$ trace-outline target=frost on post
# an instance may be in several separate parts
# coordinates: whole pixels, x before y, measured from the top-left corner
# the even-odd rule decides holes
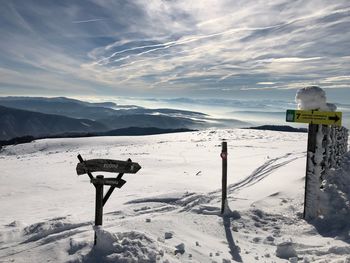
[[[324,173],[324,157],[325,149],[323,146],[323,140],[324,136],[323,132],[322,125],[318,125],[318,129],[316,135],[315,152],[309,151],[308,154],[308,160],[306,188],[307,189],[306,196],[306,200],[305,198],[306,204],[305,219],[312,219],[317,217],[319,213],[319,207],[321,190],[320,189],[321,184]]]
[[[340,167],[343,156],[347,153],[348,147],[348,131],[345,127],[341,127],[322,125],[316,125],[312,124],[308,128],[312,129],[312,133],[309,129],[309,140],[308,144],[306,180],[305,203],[305,210],[304,216],[308,221],[316,218],[327,210],[320,200],[324,200],[327,199],[324,192],[322,190],[326,181],[324,181],[331,172],[333,170]],[[303,110],[336,111],[337,108],[335,104],[327,103],[326,94],[320,87],[312,86],[298,90],[295,99],[298,105],[298,109]]]

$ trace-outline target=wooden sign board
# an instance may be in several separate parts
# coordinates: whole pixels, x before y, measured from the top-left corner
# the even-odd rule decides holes
[[[92,172],[103,172],[124,173],[129,173],[134,174],[138,172],[141,168],[141,167],[138,163],[132,162],[115,160],[105,159],[93,159],[89,160],[86,160],[82,163],[78,163],[76,169],[78,175],[87,174],[85,173]]]
[[[98,178],[94,178],[90,181],[94,184],[98,184],[109,185],[114,187],[121,188],[126,182],[126,181],[122,179],[112,178],[102,178],[104,179]]]
[[[286,115],[286,121],[289,122],[307,123],[312,124],[334,125],[341,126],[342,124],[342,112],[327,112],[312,110],[309,111],[305,110],[287,110]]]

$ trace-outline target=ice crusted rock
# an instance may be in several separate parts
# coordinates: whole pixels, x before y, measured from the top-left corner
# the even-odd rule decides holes
[[[173,233],[171,232],[165,232],[164,237],[166,239],[171,239],[173,237]]]
[[[266,241],[271,242],[273,242],[275,240],[274,237],[270,236],[267,236],[266,239]]]
[[[297,254],[293,246],[293,243],[291,242],[284,242],[277,245],[276,256],[283,259],[287,259],[288,260],[290,258],[297,257]]]
[[[184,254],[185,252],[185,247],[184,243],[181,243],[176,246],[175,247],[176,249],[175,254],[180,253],[180,254]]]

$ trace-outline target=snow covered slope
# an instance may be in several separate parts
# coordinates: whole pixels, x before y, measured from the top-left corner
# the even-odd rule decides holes
[[[301,219],[304,189],[306,140],[307,134],[235,129],[134,137],[107,137],[39,140],[29,144],[5,147],[0,154],[1,179],[0,190],[0,262],[235,262],[286,262],[289,258],[293,262],[350,262],[350,239],[320,236],[314,227]],[[142,169],[136,174],[123,176],[127,182],[122,189],[116,189],[104,208],[104,228],[96,229],[99,242],[97,246],[93,246],[93,230],[95,190],[86,176],[77,177],[75,170],[78,152],[86,159],[101,158],[124,160],[130,158],[141,165]],[[230,213],[223,217],[219,215],[221,192],[221,143],[224,138],[228,143],[228,189]]]

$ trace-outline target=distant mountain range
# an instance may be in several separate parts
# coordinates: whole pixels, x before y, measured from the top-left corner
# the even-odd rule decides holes
[[[199,129],[207,127],[240,127],[247,126],[250,124],[233,119],[213,119],[209,116],[200,112],[163,108],[152,109],[140,107],[135,105],[121,105],[111,102],[93,103],[62,97],[51,98],[37,97],[0,97],[0,140],[8,140],[16,137],[27,136],[40,137],[71,133],[97,133],[132,127],[144,128],[148,127],[164,129]]]
[[[89,132],[104,131],[108,129],[104,124],[88,119],[78,119],[62,116],[22,110],[0,106],[0,140],[6,140],[17,137],[28,135],[36,137],[63,133],[68,131],[75,132]]]
[[[172,109],[148,109],[132,105],[118,105],[112,102],[96,103],[91,103],[78,100],[61,97],[53,98],[31,97],[0,97],[0,140],[8,140],[16,137],[27,136],[40,137],[68,133],[91,133],[106,132],[117,129],[132,127],[150,127],[166,129],[193,128],[200,128],[205,125],[205,121],[201,120],[207,116],[199,112],[195,112]]]
[[[133,105],[118,105],[112,102],[95,103],[91,103],[73,99],[62,97],[49,98],[37,97],[0,97],[0,105],[7,107],[43,113],[61,115],[74,118],[85,118],[93,120],[103,119],[107,119],[112,116],[132,115],[137,114],[160,115],[158,114],[174,117],[185,117],[189,118],[194,117],[203,117],[207,115],[199,112],[170,109],[149,109]]]

